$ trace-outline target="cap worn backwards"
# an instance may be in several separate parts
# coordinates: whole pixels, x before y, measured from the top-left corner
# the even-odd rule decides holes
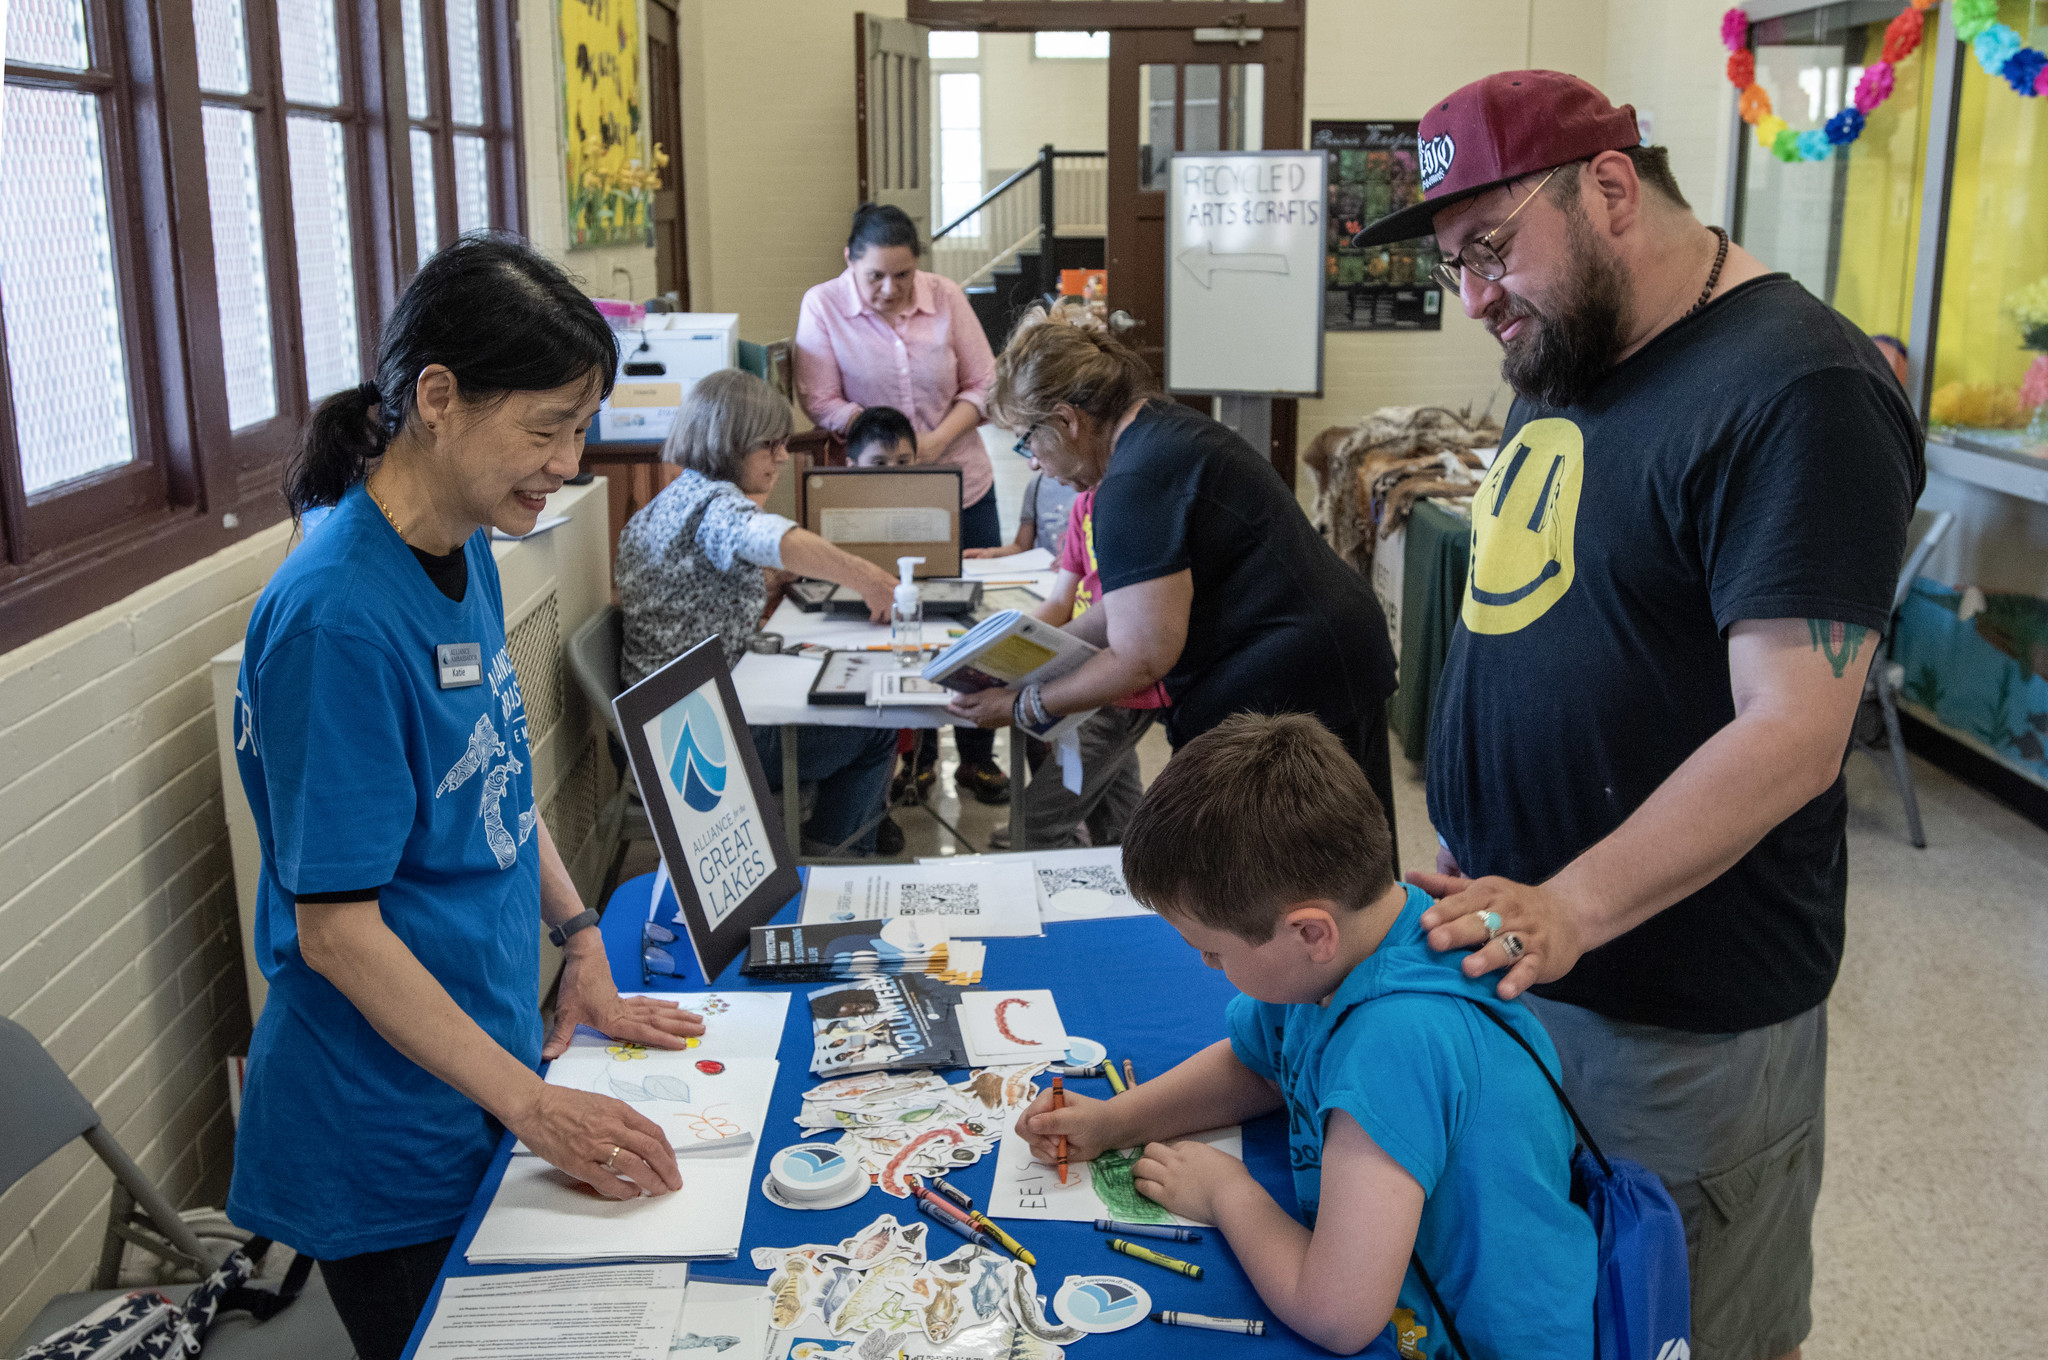
[[[1498,73],[1462,87],[1431,108],[1421,120],[1418,135],[1419,167],[1424,200],[1373,222],[1351,240],[1354,246],[1374,246],[1431,234],[1435,215],[1450,205],[1512,181],[1608,151],[1636,146],[1641,139],[1632,105],[1614,106],[1599,90],[1577,77],[1554,71],[1524,70]]]

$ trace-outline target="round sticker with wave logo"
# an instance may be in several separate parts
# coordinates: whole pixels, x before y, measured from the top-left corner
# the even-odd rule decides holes
[[[1067,1277],[1052,1301],[1059,1318],[1064,1324],[1088,1333],[1107,1333],[1123,1330],[1145,1319],[1151,1310],[1151,1299],[1146,1290],[1134,1282],[1121,1277],[1096,1275]]]

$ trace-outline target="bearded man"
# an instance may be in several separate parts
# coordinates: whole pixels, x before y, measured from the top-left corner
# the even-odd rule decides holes
[[[1518,70],[1474,82],[1429,109],[1420,126],[1423,202],[1367,227],[1360,245],[1436,233],[1444,283],[1503,346],[1503,374],[1517,392],[1499,451],[1474,499],[1468,589],[1436,702],[1427,762],[1428,809],[1445,847],[1435,873],[1411,876],[1441,901],[1424,920],[1436,949],[1469,948],[1468,975],[1503,969],[1501,996],[1528,994],[1562,1055],[1565,1087],[1603,1148],[1643,1162],[1663,1179],[1684,1215],[1691,1268],[1694,1360],[1765,1360],[1797,1352],[1810,1327],[1811,1221],[1822,1170],[1827,997],[1840,964],[1846,900],[1844,755],[1876,636],[1884,630],[1924,467],[1919,425],[1883,358],[1857,327],[1694,217],[1660,148],[1641,146],[1634,112],[1567,74]]]

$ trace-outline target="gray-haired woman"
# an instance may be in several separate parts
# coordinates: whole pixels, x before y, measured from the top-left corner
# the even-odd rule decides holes
[[[683,467],[680,476],[630,519],[620,535],[615,573],[625,623],[620,678],[630,686],[714,634],[719,637],[729,666],[737,664],[760,627],[768,603],[764,568],[843,584],[859,592],[877,622],[887,619],[895,578],[748,499],[770,493],[785,462],[792,420],[789,404],[763,381],[740,370],[722,370],[700,380],[682,406],[663,450],[663,460]],[[806,727],[799,745],[799,779],[819,789],[804,838],[820,847],[839,846],[879,812],[897,741],[894,730],[847,727]],[[755,728],[754,738],[771,786],[780,788],[782,764],[779,728]],[[849,848],[863,854],[876,848],[872,827]]]

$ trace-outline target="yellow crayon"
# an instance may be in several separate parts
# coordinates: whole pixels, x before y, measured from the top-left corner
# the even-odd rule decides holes
[[[1124,1093],[1127,1087],[1119,1076],[1113,1061],[1103,1063],[1103,1072],[1115,1093],[1120,1094]]]
[[[977,1211],[969,1210],[968,1215],[981,1229],[992,1237],[1014,1256],[1026,1264],[1036,1267],[1036,1257],[985,1215]]]
[[[1196,1280],[1203,1278],[1203,1268],[1151,1250],[1120,1238],[1111,1238],[1106,1242],[1109,1248],[1120,1253],[1170,1270]]]

